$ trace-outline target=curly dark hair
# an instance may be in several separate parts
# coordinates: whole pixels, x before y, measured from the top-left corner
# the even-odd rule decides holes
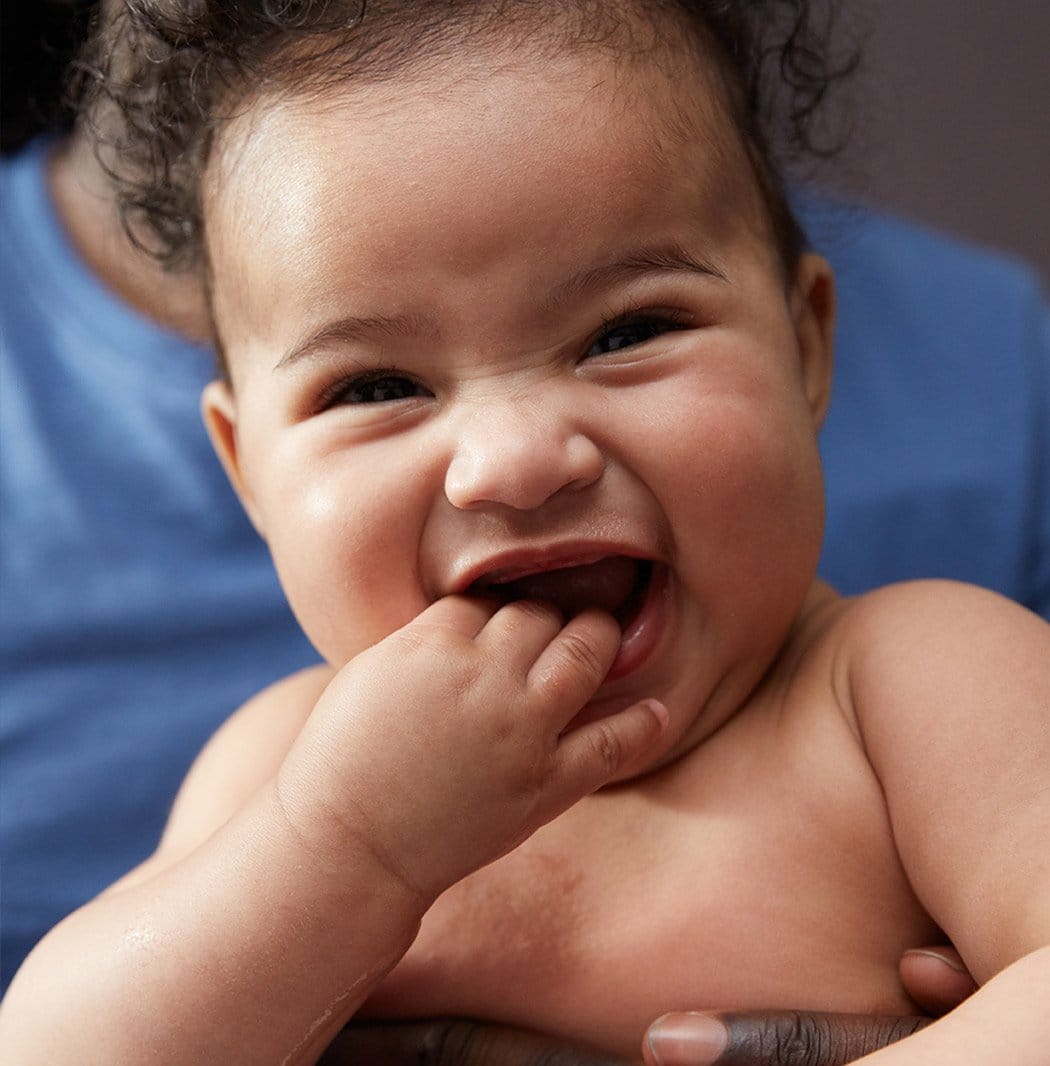
[[[244,101],[264,92],[322,93],[353,78],[385,79],[466,48],[476,35],[496,33],[526,47],[549,48],[553,42],[642,52],[657,40],[674,45],[683,40],[713,59],[725,91],[725,101],[754,168],[783,261],[792,265],[806,244],[785,192],[785,174],[794,160],[832,155],[839,146],[822,119],[829,88],[857,66],[857,52],[836,56],[833,47],[838,14],[835,0],[258,0],[122,0],[102,10],[83,53],[72,68],[71,93],[103,164],[115,183],[122,220],[132,241],[171,268],[199,268],[203,262],[200,183],[216,133]]]

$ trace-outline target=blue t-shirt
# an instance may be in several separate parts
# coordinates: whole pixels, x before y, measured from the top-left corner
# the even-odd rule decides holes
[[[212,374],[213,356],[158,328],[120,302],[88,272],[69,246],[48,198],[43,176],[44,144],[3,165],[0,204],[0,674],[2,957],[4,987],[22,958],[46,929],[153,851],[175,791],[195,755],[220,723],[250,695],[275,679],[317,660],[285,604],[264,546],[242,514],[210,446],[198,410],[200,390]]]
[[[827,529],[820,573],[845,594],[917,576],[954,578],[998,590],[1050,619],[1050,308],[1036,276],[1027,266],[887,217],[855,209],[830,210],[830,221],[817,221],[811,229],[835,267],[839,299],[834,388],[821,443],[827,489]]]
[[[88,272],[69,246],[45,189],[45,144],[38,143],[2,168],[0,203],[0,467],[2,474],[0,560],[3,692],[0,712],[3,986],[34,942],[57,921],[152,851],[178,784],[206,738],[246,696],[315,659],[283,602],[264,547],[243,517],[208,444],[198,416],[198,392],[211,373],[211,355],[162,331],[123,305]],[[821,570],[846,592],[916,575],[952,576],[993,587],[1050,615],[1050,368],[1046,308],[1034,279],[1023,268],[875,215],[849,215],[849,232],[830,244],[841,287],[837,382],[824,438],[829,496],[827,546]]]

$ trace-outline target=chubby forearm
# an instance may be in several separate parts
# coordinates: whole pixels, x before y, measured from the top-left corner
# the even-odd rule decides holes
[[[1050,1060],[1050,1013],[1046,1010],[1050,999],[1050,947],[1044,947],[1025,956],[1002,971],[953,1011],[935,1023],[902,1041],[858,1060],[864,1066],[998,1066],[1004,1062],[1016,1066],[1045,1066]]]
[[[148,865],[58,926],[28,958],[0,1015],[0,1042],[16,1062],[246,1063],[291,1065],[314,1060],[414,940],[425,910],[442,891],[508,851],[583,797],[639,766],[670,722],[665,706],[647,699],[585,724],[568,728],[599,687],[618,653],[621,632],[612,616],[586,610],[566,622],[551,608],[521,603],[503,605],[451,596],[439,600],[407,625],[355,658],[334,675],[300,674],[257,697],[227,723],[198,760],[180,794],[161,852]],[[248,784],[230,785],[230,769],[254,758],[274,768],[274,777],[241,806]],[[219,796],[222,809],[238,811],[224,824],[215,812]]]
[[[0,1012],[0,1041],[13,1061],[31,1063],[287,1063],[312,1062],[413,941],[423,909],[417,898],[364,852],[357,862],[351,849],[338,869],[322,869],[285,820],[272,790],[264,789],[240,814],[191,855],[147,878],[99,897],[53,930],[31,955],[16,978]]]

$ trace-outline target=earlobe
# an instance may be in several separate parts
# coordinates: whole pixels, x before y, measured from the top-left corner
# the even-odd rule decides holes
[[[235,398],[229,384],[223,381],[212,381],[203,390],[201,398],[201,414],[210,439],[231,484],[254,527],[265,538],[253,500],[244,478],[241,466],[237,430],[237,415]]]
[[[796,271],[792,303],[792,310],[804,385],[815,424],[818,428],[823,422],[830,401],[832,380],[834,335],[836,309],[834,276],[828,261],[814,253],[804,253],[800,258]]]

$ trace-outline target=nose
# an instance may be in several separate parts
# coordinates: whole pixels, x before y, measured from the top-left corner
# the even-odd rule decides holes
[[[499,505],[519,510],[536,509],[561,492],[583,489],[599,480],[606,462],[597,444],[572,421],[545,413],[525,398],[516,403],[499,404],[496,408],[479,407],[465,413],[445,478],[445,495],[455,508],[473,510]]]

